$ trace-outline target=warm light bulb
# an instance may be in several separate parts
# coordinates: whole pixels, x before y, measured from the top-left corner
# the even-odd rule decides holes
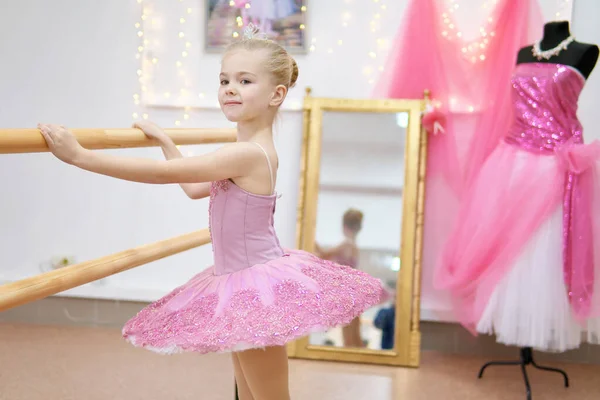
[[[344,42],[340,39],[339,41],[338,39],[338,45],[342,45],[343,43]]]
[[[184,24],[186,20],[184,19],[186,18],[180,18],[180,23],[183,24]]]
[[[142,117],[144,118],[142,119],[148,119],[148,114],[146,113],[144,113]]]
[[[176,120],[175,123],[176,126],[180,126],[181,124],[182,123],[178,120]]]
[[[137,37],[142,37],[144,33],[143,31],[138,31],[137,35],[139,36]]]
[[[181,38],[183,38],[185,36],[184,32],[179,32],[179,35],[177,35]]]
[[[305,25],[304,24],[300,24],[299,27],[300,30],[304,30],[305,29]]]
[[[182,52],[182,57],[187,57],[188,55],[189,54],[185,51]]]
[[[186,42],[185,46],[186,48],[190,48],[191,46],[191,42]]]
[[[192,8],[187,8],[187,14],[191,14],[192,12]]]
[[[237,32],[233,32],[232,35],[235,39],[236,38],[239,36],[239,33]]]

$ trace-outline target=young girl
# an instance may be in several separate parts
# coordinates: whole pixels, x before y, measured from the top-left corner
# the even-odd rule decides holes
[[[228,120],[237,122],[237,141],[206,155],[184,158],[160,128],[148,123],[135,124],[150,137],[160,141],[167,161],[116,156],[84,149],[67,128],[55,125],[38,125],[52,153],[62,161],[89,171],[129,181],[158,184],[178,183],[190,198],[210,197],[210,226],[215,265],[193,276],[189,281],[141,311],[123,326],[123,336],[133,345],[162,353],[189,351],[200,353],[231,351],[240,400],[289,400],[287,352],[284,344],[313,332],[347,324],[368,308],[379,303],[384,292],[380,281],[362,272],[321,259],[304,251],[282,249],[274,230],[273,217],[277,196],[274,192],[278,162],[272,136],[272,125],[277,112],[298,75],[298,68],[293,58],[277,43],[248,35],[245,39],[234,43],[225,51],[222,61],[218,96],[221,108]]]
[[[359,250],[356,244],[356,238],[362,227],[363,214],[361,211],[350,208],[344,214],[342,220],[342,226],[343,234],[345,239],[338,245],[329,249],[322,249],[317,243],[315,246],[317,256],[347,266],[354,268],[358,267]],[[358,316],[342,329],[344,344],[347,347],[366,347],[361,335],[360,330],[360,319]]]

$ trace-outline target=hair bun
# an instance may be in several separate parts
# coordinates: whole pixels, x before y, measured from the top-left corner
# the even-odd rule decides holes
[[[299,72],[298,66],[294,58],[290,56],[291,64],[291,72],[289,88],[294,87],[296,82],[298,78]]]

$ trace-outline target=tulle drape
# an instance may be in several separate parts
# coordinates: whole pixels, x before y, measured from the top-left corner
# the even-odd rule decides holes
[[[455,30],[447,30],[452,14],[445,13],[440,0],[410,0],[385,66],[372,95],[378,98],[422,98],[424,89],[429,89],[435,109],[424,118],[424,125],[431,127],[428,142],[423,263],[423,293],[429,292],[433,301],[446,302],[448,294],[433,287],[435,265],[452,229],[456,222],[460,201],[472,179],[508,128],[512,114],[510,98],[510,77],[520,48],[538,39],[543,33],[543,20],[537,0],[499,0],[494,9],[486,19],[487,24],[479,41],[467,43],[458,34],[460,27],[454,22]],[[433,129],[436,120],[444,129]]]
[[[440,174],[458,196],[507,130],[511,119],[510,78],[519,49],[539,38],[542,33],[543,20],[537,0],[500,0],[487,19],[480,39],[473,42],[465,42],[458,36],[459,26],[450,31],[444,21],[452,18],[451,14],[445,13],[438,0],[412,0],[408,6],[383,72],[378,81],[373,96],[391,98],[422,98],[424,89],[429,89],[439,111],[445,115],[444,133],[429,136],[428,176]]]

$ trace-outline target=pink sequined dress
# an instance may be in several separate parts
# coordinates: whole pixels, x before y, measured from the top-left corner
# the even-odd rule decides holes
[[[486,161],[461,204],[457,224],[447,242],[435,275],[435,286],[442,289],[450,289],[459,320],[474,333],[494,334],[500,343],[551,351],[563,351],[578,347],[583,341],[596,342],[600,339],[599,305],[600,279],[598,238],[600,222],[600,194],[597,162],[600,152],[600,143],[583,144],[582,127],[576,116],[578,98],[585,84],[585,78],[574,68],[552,63],[527,63],[516,66],[512,79],[514,119],[509,132]]]
[[[210,227],[215,265],[193,276],[189,281],[142,310],[124,325],[123,336],[131,344],[161,353],[172,353],[190,351],[201,353],[238,351],[281,345],[310,333],[348,324],[365,310],[386,300],[381,281],[361,271],[324,260],[304,251],[282,249],[274,228],[274,217],[277,195],[258,195],[247,192],[228,179],[212,183],[210,198]]]

